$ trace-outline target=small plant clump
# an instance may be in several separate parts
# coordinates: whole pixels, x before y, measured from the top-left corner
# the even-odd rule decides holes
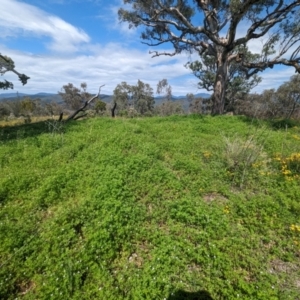
[[[274,158],[275,161],[278,162],[281,173],[287,180],[296,180],[300,179],[300,152],[298,153],[293,153],[288,156],[283,157],[283,156],[277,154]]]
[[[224,161],[227,169],[227,173],[234,183],[241,187],[245,185],[251,179],[255,180],[260,176],[258,175],[270,174],[268,165],[270,161],[267,154],[264,150],[264,146],[255,140],[256,136],[252,135],[245,140],[241,137],[236,137],[236,136],[232,138],[224,137],[225,150],[224,153]]]

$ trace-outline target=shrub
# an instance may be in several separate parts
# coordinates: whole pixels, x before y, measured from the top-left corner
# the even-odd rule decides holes
[[[259,143],[254,140],[254,136],[250,136],[249,138],[245,140],[240,137],[236,137],[232,138],[224,137],[225,148],[224,155],[224,159],[226,166],[227,171],[232,180],[239,185],[243,186],[246,180],[249,179],[251,174],[255,176],[262,173],[267,171],[268,167],[267,165],[269,161],[267,153],[265,152],[262,144],[257,144]]]

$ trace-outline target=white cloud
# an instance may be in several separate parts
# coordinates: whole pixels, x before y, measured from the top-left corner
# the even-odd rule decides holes
[[[94,45],[94,49],[97,49],[97,54],[85,55],[56,56],[48,55],[38,56],[15,51],[10,49],[6,49],[2,45],[3,53],[9,55],[14,61],[17,69],[20,73],[24,73],[31,77],[26,86],[22,86],[15,75],[7,73],[5,79],[13,81],[15,86],[15,90],[23,93],[56,92],[65,84],[72,83],[79,86],[81,82],[86,82],[90,92],[97,92],[99,85],[106,84],[102,91],[111,95],[116,85],[124,81],[130,84],[136,84],[138,79],[150,84],[155,89],[159,80],[166,78],[172,84],[174,95],[181,95],[190,92],[197,92],[196,87],[197,79],[183,66],[187,59],[185,55],[177,56],[170,65],[170,57],[151,58],[147,51],[143,51],[126,48],[119,44],[109,44],[105,46]]]
[[[1,0],[0,29],[0,36],[4,37],[13,36],[17,34],[28,34],[38,36],[44,36],[49,37],[53,40],[48,46],[51,50],[69,52],[76,51],[78,46],[82,43],[86,43],[90,41],[89,37],[83,30],[79,29],[57,17],[49,14],[31,5],[15,0]]]
[[[70,55],[67,57],[63,55],[34,55],[7,49],[2,45],[0,45],[3,54],[9,55],[15,62],[16,68],[20,73],[24,73],[31,77],[26,86],[24,86],[19,82],[15,74],[5,74],[4,78],[14,82],[15,87],[14,91],[31,94],[41,92],[48,92],[55,93],[60,90],[63,85],[69,82],[79,86],[81,82],[87,82],[90,93],[96,93],[100,85],[105,84],[101,92],[111,95],[116,85],[124,81],[130,84],[136,84],[138,79],[150,84],[155,91],[158,80],[166,78],[172,86],[174,95],[183,95],[190,93],[207,92],[204,90],[197,90],[197,80],[184,65],[188,59],[187,55],[179,55],[172,58],[165,56],[154,58],[151,57],[147,50],[141,50],[126,48],[122,45],[112,43],[105,46],[101,45],[93,45],[94,52],[89,55]],[[258,74],[263,77],[263,81],[252,92],[262,92],[264,89],[277,88],[294,74],[293,68],[286,68],[274,67],[274,68]]]
[[[257,92],[260,93],[267,89],[276,89],[285,82],[289,81],[290,77],[296,74],[294,68],[284,68],[276,66],[275,65],[274,69],[269,69],[261,73],[257,74],[262,77],[262,81],[254,90],[253,88],[253,92]]]

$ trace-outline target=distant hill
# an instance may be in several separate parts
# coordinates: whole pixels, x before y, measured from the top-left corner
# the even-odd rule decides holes
[[[4,93],[0,94],[0,102],[3,101],[13,101],[18,99],[22,99],[25,97],[29,97],[32,99],[38,99],[38,98],[45,102],[53,102],[62,103],[63,101],[60,95],[56,93],[55,94],[51,93],[45,93],[41,92],[41,93],[34,94],[14,93]],[[113,99],[113,95],[100,94],[100,98],[103,102],[108,103],[110,103]],[[186,96],[173,96],[171,101],[180,101],[185,102]],[[160,97],[155,97],[155,104],[158,105],[162,103],[165,99],[164,97],[158,96]],[[195,94],[195,97],[209,98],[211,94],[203,93],[197,93],[199,94]]]
[[[3,93],[1,94],[0,95],[0,102],[3,101],[12,101],[20,99],[20,100],[26,97],[30,97],[32,99],[40,99],[45,102],[55,102],[60,103],[63,101],[62,100],[61,96],[57,94],[47,93],[28,94],[20,93]]]
[[[207,93],[198,93],[194,95],[196,99],[197,98],[200,97],[206,99],[210,97],[211,95]],[[174,99],[186,99],[186,96],[173,96]]]
[[[20,97],[27,96],[27,94],[19,93],[13,92],[15,93],[4,93],[0,94],[0,102],[2,99],[17,98],[18,96]]]

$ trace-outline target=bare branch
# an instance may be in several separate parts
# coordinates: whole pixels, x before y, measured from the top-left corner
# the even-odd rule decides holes
[[[101,90],[102,87],[106,85],[101,85],[99,88],[99,90],[97,94],[90,99],[86,101],[85,102],[83,105],[66,119],[65,122],[67,122],[72,119],[75,120],[84,116],[86,115],[81,116],[77,116],[79,112],[83,112],[88,105],[94,100],[99,97]],[[61,118],[61,116],[59,120],[63,119]]]
[[[234,47],[239,45],[244,44],[251,39],[255,39],[259,38],[263,36],[272,28],[277,24],[281,22],[286,18],[287,14],[291,12],[296,6],[299,6],[299,0],[295,1],[289,5],[288,5],[282,9],[280,9],[285,1],[281,0],[280,0],[277,6],[274,10],[273,12],[266,14],[266,16],[258,21],[253,23],[250,28],[249,28],[245,37],[240,38],[236,40],[233,44]],[[255,33],[256,30],[260,28],[260,27],[264,27],[263,28],[260,33]]]
[[[75,116],[73,120],[77,120],[86,116],[87,114],[86,112],[85,114],[77,116],[76,118]]]
[[[259,72],[261,72],[268,68],[272,68],[276,65],[284,65],[294,67],[296,72],[298,72],[300,75],[300,66],[299,64],[300,58],[296,59],[298,60],[293,60],[293,61],[282,58],[280,59],[276,59],[269,61],[265,62],[251,63],[244,62],[243,61],[242,66],[250,70],[246,71],[248,79],[249,78]]]
[[[178,53],[175,52],[171,53],[166,52],[150,51],[149,50],[149,54],[151,54],[156,53],[151,57],[154,58],[152,57],[157,57],[162,55],[169,56],[174,56]]]
[[[290,59],[293,60],[300,60],[299,59],[300,55],[299,57],[298,55],[298,59],[296,57],[298,54],[299,56],[300,51],[300,46],[298,47],[297,48],[292,54]],[[294,44],[293,42],[292,46]],[[299,41],[298,39],[297,41]],[[296,41],[295,42],[296,44]]]

